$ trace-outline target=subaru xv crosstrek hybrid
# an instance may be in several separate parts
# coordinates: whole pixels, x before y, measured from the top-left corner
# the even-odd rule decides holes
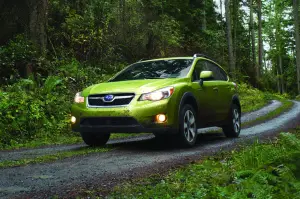
[[[237,94],[237,85],[229,80],[228,76],[222,67],[205,55],[196,54],[192,57],[182,57],[158,59],[138,62],[127,67],[106,82],[91,86],[76,94],[72,108],[71,114],[72,130],[80,133],[85,143],[91,146],[98,146],[106,144],[109,138],[111,133],[142,133],[149,132],[154,134],[157,138],[169,136],[175,138],[181,145],[189,147],[194,145],[197,139],[197,129],[212,126],[222,127],[224,134],[228,137],[238,137],[241,129],[241,108],[239,98]]]

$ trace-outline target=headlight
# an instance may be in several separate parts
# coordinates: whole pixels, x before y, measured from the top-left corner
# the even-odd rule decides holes
[[[79,93],[76,93],[74,100],[75,103],[84,103],[84,97],[83,97],[81,92],[77,92]]]
[[[142,94],[140,98],[140,101],[144,101],[146,100],[153,101],[157,101],[168,98],[172,95],[174,91],[174,87],[166,87],[168,88],[159,89],[161,90],[154,91],[150,93]]]

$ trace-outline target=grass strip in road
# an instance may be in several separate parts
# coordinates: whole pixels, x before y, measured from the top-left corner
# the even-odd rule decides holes
[[[245,128],[261,123],[265,121],[271,120],[280,115],[286,111],[292,108],[293,107],[293,103],[292,101],[284,100],[280,100],[282,103],[282,105],[276,109],[272,111],[267,114],[257,118],[254,120],[248,122],[242,123],[242,127]]]
[[[300,129],[299,127],[296,132],[298,135],[290,133],[281,133],[278,139],[273,142],[263,143],[256,142],[250,146],[245,146],[241,149],[228,152],[223,152],[214,157],[210,157],[203,161],[199,161],[195,163],[170,172],[164,176],[157,176],[132,181],[115,188],[113,192],[107,197],[108,199],[135,198],[145,199],[152,198],[201,198],[205,199],[218,198],[299,198],[300,192],[300,141],[299,137]],[[79,199],[88,196],[94,198],[102,194],[100,189],[99,191],[95,190],[88,190],[78,196]]]
[[[30,149],[44,147],[50,146],[61,145],[76,144],[83,143],[83,141],[79,133],[67,133],[69,134],[62,135],[58,135],[51,138],[36,138],[33,140],[29,141],[25,143],[14,143],[13,145],[7,146],[0,148],[0,150],[7,150],[26,149]],[[142,135],[146,135],[147,133],[138,134],[134,133],[117,133],[115,134],[111,134],[110,140],[111,139],[117,139],[134,137]]]
[[[33,140],[21,143],[16,142],[12,142],[12,144],[10,145],[0,145],[0,150],[11,150],[26,149],[30,149],[44,147],[59,145],[64,145],[81,143],[83,142],[81,137],[78,135],[73,135],[70,133],[68,133],[64,135],[57,135],[50,138],[36,138]]]
[[[98,153],[107,152],[115,148],[111,146],[107,146],[105,147],[100,148],[88,147],[81,147],[77,149],[60,152],[59,152],[52,154],[44,155],[29,159],[9,160],[1,162],[0,163],[0,168],[14,167],[19,166],[24,166],[29,164],[44,163],[51,162],[77,156],[80,156],[94,153]]]

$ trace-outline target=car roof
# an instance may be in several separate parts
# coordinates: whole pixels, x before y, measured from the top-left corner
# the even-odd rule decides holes
[[[162,58],[152,59],[139,61],[142,62],[157,61],[170,60],[174,60],[178,59],[176,60],[184,59],[188,59],[192,60],[195,58],[191,57],[170,57],[166,58]]]

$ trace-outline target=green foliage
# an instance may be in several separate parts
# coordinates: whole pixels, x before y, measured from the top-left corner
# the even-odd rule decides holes
[[[26,64],[30,63],[34,61],[38,60],[38,55],[32,43],[28,40],[26,38],[24,35],[18,35],[13,39],[9,41],[7,45],[3,46],[0,46],[0,72],[1,76],[0,83],[7,82],[7,79],[10,79],[14,81],[16,80],[16,77],[25,72],[25,70]]]
[[[154,36],[156,36],[163,45],[162,46],[160,52],[162,56],[164,56],[168,53],[166,47],[172,48],[177,47],[181,47],[181,41],[182,43],[183,36],[181,32],[180,25],[173,17],[166,15],[161,15],[159,20],[154,22],[152,22],[149,24]]]
[[[10,145],[16,142],[18,142],[24,139],[34,139],[37,137],[45,137],[54,136],[60,132],[65,132],[68,128],[68,121],[66,116],[70,107],[70,101],[68,100],[66,95],[61,95],[62,91],[67,88],[62,83],[63,80],[58,77],[49,76],[43,83],[42,87],[39,87],[32,79],[23,79],[12,85],[3,88],[3,89],[0,93],[0,118],[1,122],[0,127],[0,145]]]
[[[247,112],[256,110],[265,105],[269,102],[268,101],[272,99],[272,95],[263,92],[244,83],[240,83],[242,84],[238,84],[238,90],[240,97],[240,101],[243,112]]]
[[[48,68],[53,74],[45,78],[38,74],[27,79],[21,79],[15,83],[7,86],[0,87],[0,148],[12,148],[38,146],[45,144],[50,144],[75,143],[82,139],[72,137],[69,141],[65,137],[69,137],[71,132],[69,123],[70,115],[70,108],[74,98],[75,93],[95,83],[99,83],[109,79],[112,75],[107,75],[108,71],[104,71],[99,68],[81,65],[76,59],[70,61],[66,60],[56,61],[51,64],[54,69]],[[109,71],[118,71],[125,66],[120,64]],[[57,138],[64,138],[64,139],[55,139]]]
[[[256,143],[249,147],[244,148],[241,152],[232,151],[231,154],[221,154],[216,158],[209,158],[203,162],[190,165],[172,172],[166,178],[157,177],[141,180],[130,185],[129,183],[115,189],[114,193],[106,198],[237,198],[298,198],[300,190],[299,165],[299,160],[300,139],[295,135],[288,133],[282,133],[276,143],[262,144]]]

